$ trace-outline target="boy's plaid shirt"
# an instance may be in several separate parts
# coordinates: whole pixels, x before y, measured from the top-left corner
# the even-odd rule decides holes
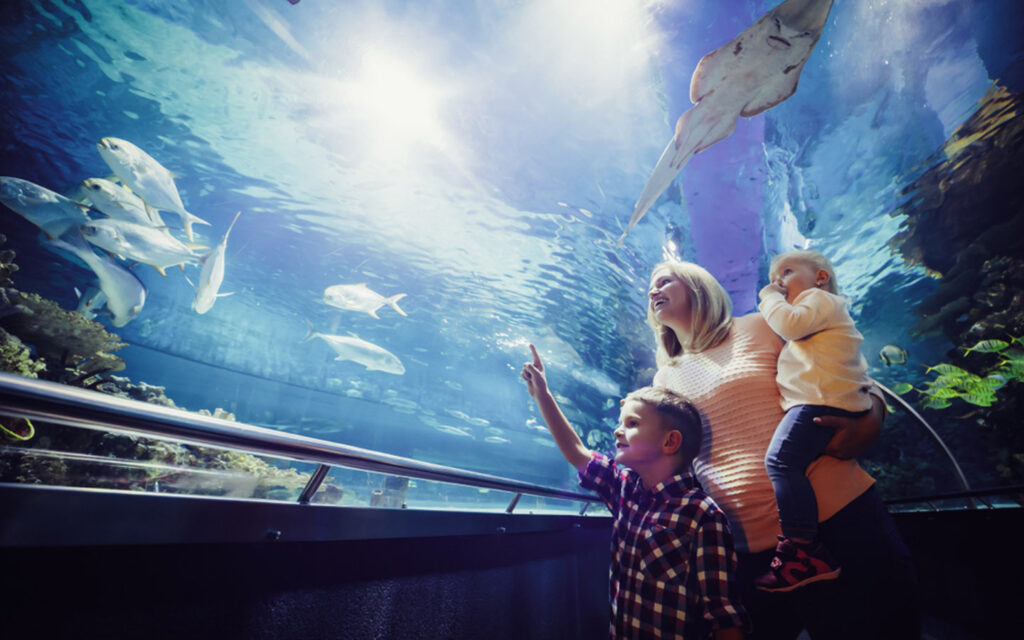
[[[580,486],[597,492],[605,501],[615,519],[612,541],[610,579],[611,624],[609,637],[617,639],[666,638],[704,639],[715,629],[748,625],[747,614],[737,601],[739,591],[735,579],[737,560],[726,516],[703,491],[691,474],[676,475],[650,490],[644,489],[637,474],[631,470],[621,470],[606,456],[594,452],[592,460],[580,475]]]

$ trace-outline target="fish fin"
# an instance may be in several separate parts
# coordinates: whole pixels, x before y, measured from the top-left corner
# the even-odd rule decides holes
[[[168,276],[167,275],[164,267],[157,266],[155,265],[150,265],[155,269],[164,277]]]
[[[181,176],[172,171],[168,170],[168,174],[174,179],[179,179],[182,177]]]
[[[235,292],[225,292],[223,293],[219,293],[215,296],[218,297],[225,297],[229,296],[234,295]]]
[[[194,234],[192,228],[193,224],[198,224],[211,225],[209,222],[184,210],[178,212],[181,217],[185,232],[189,242],[194,242]]]
[[[398,313],[403,316],[407,316],[407,314],[398,306],[397,302],[408,294],[402,293],[387,298],[387,303]]]
[[[305,342],[315,337],[317,333],[311,322],[307,319],[305,320],[307,327],[307,332],[305,336],[301,342]]]
[[[209,250],[212,248],[207,245],[191,242],[183,242],[184,245],[194,251],[203,250]]]
[[[76,287],[72,287],[76,295],[76,298],[80,299],[82,298],[82,294],[80,290]]]
[[[185,279],[192,288],[195,289],[195,284],[189,279],[187,275],[184,275]]]
[[[226,244],[228,237],[242,211],[240,209],[236,214],[232,222],[229,226],[223,237],[222,242]]]
[[[379,317],[376,312],[376,310],[369,310],[367,313],[373,317],[375,319],[379,319]]]
[[[130,191],[130,190],[121,178],[115,174],[112,173],[105,177],[104,179],[111,182],[120,183],[122,186]]]

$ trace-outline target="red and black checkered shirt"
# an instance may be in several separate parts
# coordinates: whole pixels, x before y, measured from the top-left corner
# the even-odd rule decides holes
[[[614,639],[683,638],[687,640],[706,639],[714,629],[748,625],[747,614],[737,601],[739,591],[735,579],[737,559],[726,517],[690,474],[678,474],[648,490],[634,471],[621,469],[608,457],[594,452],[594,457],[580,476],[580,486],[595,491],[605,500],[615,519],[611,552],[610,587],[611,620],[610,637]]]

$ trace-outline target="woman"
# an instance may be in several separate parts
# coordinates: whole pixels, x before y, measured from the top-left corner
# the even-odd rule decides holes
[[[817,497],[821,539],[844,569],[838,580],[783,594],[769,594],[753,589],[754,579],[767,571],[780,529],[772,485],[765,469],[764,457],[775,429],[783,414],[776,382],[777,359],[783,343],[758,313],[734,318],[728,293],[708,271],[692,263],[672,261],[659,264],[652,271],[648,320],[656,336],[658,371],[653,381],[689,397],[704,414],[707,421],[701,455],[694,461],[694,472],[705,490],[728,515],[740,556],[739,577],[754,624],[754,638],[795,638],[804,627],[816,638],[914,638],[920,636],[913,570],[909,555],[870,477],[853,458],[865,452],[879,437],[885,402],[874,392],[872,412],[860,418],[818,418],[815,422],[838,429],[825,455],[811,464],[806,471]]]

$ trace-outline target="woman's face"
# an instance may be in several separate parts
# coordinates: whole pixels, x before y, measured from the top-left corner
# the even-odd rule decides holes
[[[649,292],[651,309],[656,319],[662,324],[678,332],[685,332],[689,330],[692,311],[691,297],[692,293],[689,288],[681,279],[666,268],[659,268],[653,273]]]

